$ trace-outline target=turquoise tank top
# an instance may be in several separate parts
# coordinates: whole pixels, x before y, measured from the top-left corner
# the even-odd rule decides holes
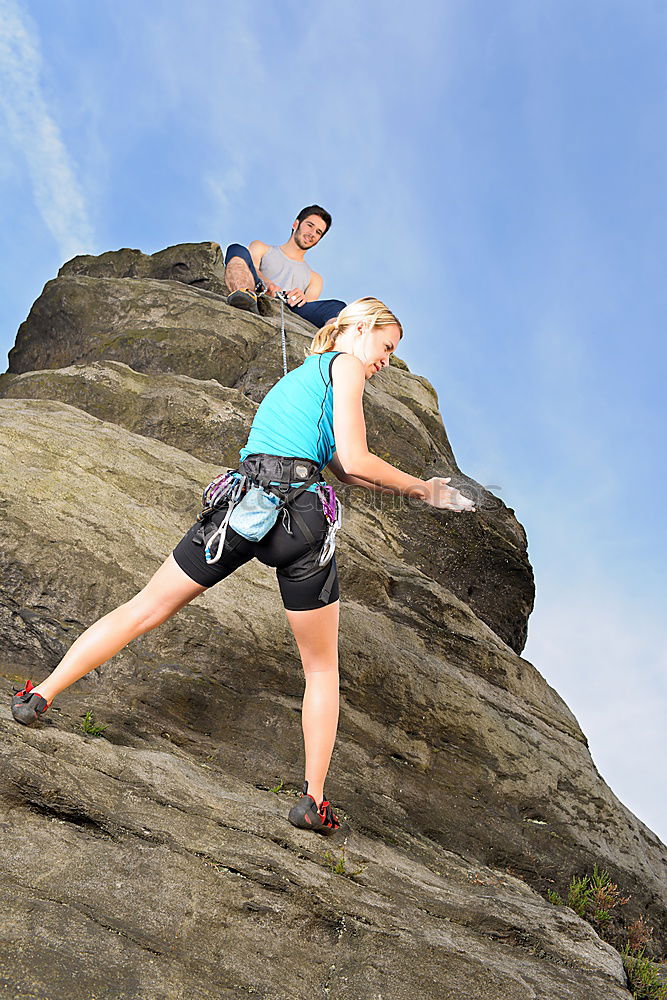
[[[262,453],[289,457],[307,458],[317,463],[320,469],[328,465],[336,449],[333,428],[333,395],[331,375],[331,363],[340,352],[331,351],[308,356],[302,364],[285,375],[271,388],[260,404],[253,420],[246,445],[239,452],[241,462],[250,454]],[[313,492],[316,488],[314,484],[308,488]]]

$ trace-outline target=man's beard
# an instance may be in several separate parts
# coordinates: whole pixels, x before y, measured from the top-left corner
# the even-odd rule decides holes
[[[304,242],[304,238],[300,234],[298,228],[294,233],[294,240],[297,246],[301,249],[306,250],[310,248],[315,243],[311,242]]]

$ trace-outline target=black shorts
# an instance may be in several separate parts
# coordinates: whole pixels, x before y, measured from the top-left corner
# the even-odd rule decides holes
[[[275,567],[283,604],[287,610],[314,610],[331,604],[339,599],[339,586],[334,554],[333,560],[313,574],[302,578],[310,561],[311,547],[293,517],[290,524],[292,535],[285,529],[282,512],[277,521],[264,538],[257,542],[250,542],[238,535],[230,526],[227,530],[227,541],[239,541],[230,551],[226,543],[221,557],[215,564],[206,563],[203,544],[198,544],[193,540],[201,527],[201,522],[196,522],[173,550],[173,556],[178,565],[194,582],[208,588],[223,580],[254,557],[266,565]],[[319,497],[315,493],[304,491],[289,504],[299,510],[316,539],[323,540],[328,526]],[[318,597],[333,566],[335,577],[328,600],[322,602]],[[220,509],[210,516],[217,527],[224,518],[226,509]]]

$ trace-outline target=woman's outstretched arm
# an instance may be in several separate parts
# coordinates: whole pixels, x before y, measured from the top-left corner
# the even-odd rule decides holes
[[[334,435],[338,459],[345,474],[382,487],[393,487],[402,493],[411,493],[426,500],[424,481],[403,472],[369,451],[367,444],[366,428],[362,400],[366,379],[364,366],[360,360],[351,354],[343,353],[336,358],[332,366]]]
[[[386,487],[378,485],[361,478],[347,474],[344,470],[336,453],[334,453],[328,467],[339,481],[347,485],[358,485],[375,492],[379,492],[387,494],[400,495],[401,491],[395,487]]]
[[[448,486],[449,478],[435,477],[426,481],[403,472],[368,450],[362,399],[366,379],[364,366],[360,360],[351,354],[341,353],[332,365],[333,395],[333,416],[337,463],[346,478],[344,482],[358,480],[360,484],[384,491],[401,493],[422,499],[428,503],[442,509],[461,510],[474,510],[472,502],[463,497],[458,490]],[[334,466],[334,474],[339,474]]]

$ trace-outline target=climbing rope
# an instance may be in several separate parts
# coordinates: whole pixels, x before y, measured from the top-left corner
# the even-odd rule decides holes
[[[281,324],[281,332],[282,350],[284,375],[286,375],[288,371],[287,365],[286,338],[284,314],[284,292],[280,294]]]
[[[282,289],[276,293],[276,297],[280,300],[281,328],[281,338],[283,365],[284,376],[288,373],[286,343],[286,336],[284,312],[284,308],[286,300],[286,294]],[[266,287],[264,287],[262,291],[258,294],[263,295],[267,295]]]
[[[283,374],[287,375],[287,338],[285,335],[285,303],[288,297],[282,289],[276,293],[276,298],[280,300],[280,339],[282,343],[283,353]],[[268,295],[266,285],[263,284],[262,291],[258,294],[263,295]]]

